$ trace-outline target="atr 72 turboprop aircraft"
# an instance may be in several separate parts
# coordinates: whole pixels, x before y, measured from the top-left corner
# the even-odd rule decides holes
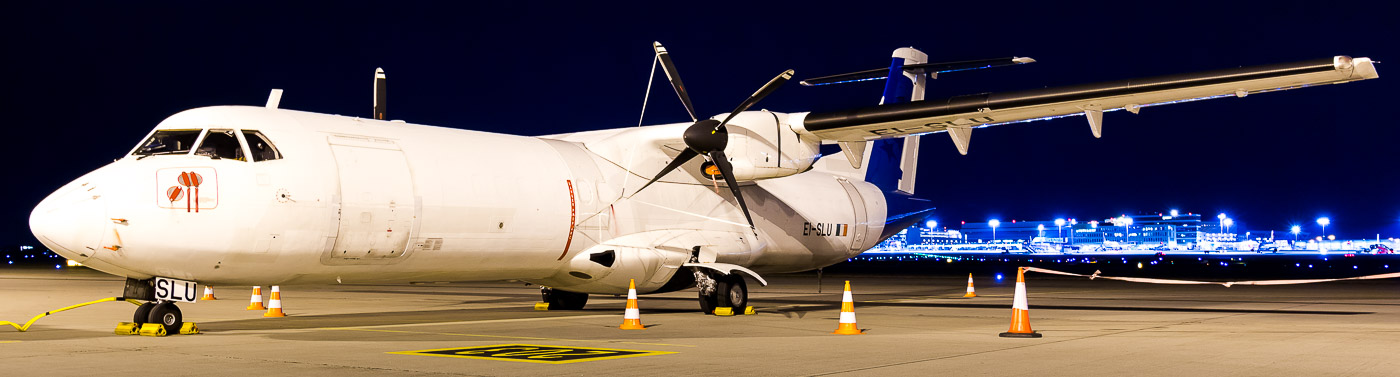
[[[127,279],[125,297],[148,301],[134,316],[137,323],[160,323],[177,331],[183,319],[174,302],[194,300],[194,284],[241,285],[516,280],[539,284],[550,309],[582,309],[589,294],[623,294],[634,279],[639,293],[658,293],[698,287],[701,310],[727,307],[742,310],[747,303],[746,277],[766,285],[760,274],[812,270],[847,260],[926,216],[927,210],[893,215],[887,206],[914,192],[918,134],[947,133],[964,155],[974,128],[1084,114],[1095,137],[1100,137],[1103,113],[1121,109],[1137,114],[1144,107],[1378,78],[1371,59],[1340,56],[1300,62],[1004,93],[989,93],[924,100],[924,85],[941,73],[1033,62],[1028,57],[928,64],[926,55],[912,48],[897,49],[889,67],[803,81],[804,86],[884,79],[887,87],[881,105],[844,111],[787,113],[747,110],[790,78],[793,71],[783,72],[732,111],[700,120],[668,51],[656,43],[657,58],[693,121],[535,137],[518,136],[386,121],[383,72],[377,74],[375,120],[279,109],[281,90],[274,90],[265,107],[219,106],[189,109],[166,118],[125,156],[58,189],[36,206],[30,217],[31,230],[43,244],[64,257]],[[822,156],[822,144],[838,144],[843,153]]]

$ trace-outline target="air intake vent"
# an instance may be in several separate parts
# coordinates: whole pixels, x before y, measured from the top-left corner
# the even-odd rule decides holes
[[[612,267],[616,259],[615,250],[608,250],[603,252],[597,253],[590,255],[590,260],[603,266],[608,267]]]

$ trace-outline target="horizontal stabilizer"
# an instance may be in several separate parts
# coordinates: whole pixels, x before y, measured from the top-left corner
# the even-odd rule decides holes
[[[903,71],[918,74],[952,72],[1023,64],[1035,62],[1035,60],[1027,57],[1009,57],[1005,58],[975,60],[952,62],[913,64],[903,66]],[[816,86],[874,80],[883,80],[887,78],[889,73],[889,68],[874,69],[810,79],[799,82],[804,86]]]

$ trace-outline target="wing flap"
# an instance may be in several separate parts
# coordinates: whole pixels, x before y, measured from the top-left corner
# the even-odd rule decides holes
[[[1377,78],[1377,73],[1370,58],[1337,57],[1292,63],[1229,69],[1091,84],[1000,93],[987,93],[831,112],[815,112],[796,117],[797,131],[825,140],[856,141],[897,137],[947,131],[949,127],[982,127],[1082,115],[1089,111],[1112,111],[1126,108],[1134,112],[1144,107],[1275,91]]]

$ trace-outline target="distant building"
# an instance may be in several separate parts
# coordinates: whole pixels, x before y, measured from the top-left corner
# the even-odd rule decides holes
[[[1223,222],[1194,213],[1172,215],[1158,214],[1122,216],[1098,221],[1074,221],[1058,228],[1053,221],[1002,221],[995,230],[995,237],[990,225],[984,222],[965,224],[962,230],[969,242],[989,242],[994,238],[1000,242],[1027,242],[1038,239],[1042,242],[1080,244],[1113,242],[1137,245],[1163,245],[1185,247],[1207,242],[1235,242],[1243,238],[1235,233],[1244,226],[1240,223],[1234,223],[1222,229]]]
[[[1053,221],[1024,221],[1012,220],[1000,222],[994,233],[991,226],[987,222],[964,224],[962,230],[969,242],[990,242],[994,239],[1000,242],[1027,242],[1037,237],[1060,238],[1068,238],[1072,227],[1068,224],[1058,229]]]

